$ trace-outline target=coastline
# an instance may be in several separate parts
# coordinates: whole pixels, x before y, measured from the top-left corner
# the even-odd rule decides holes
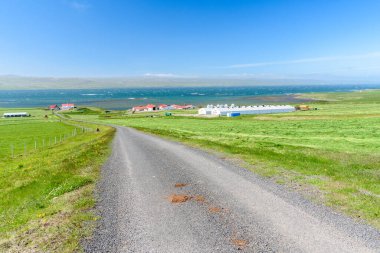
[[[158,88],[98,89],[56,90],[0,90],[0,108],[44,108],[52,104],[70,103],[74,103],[79,106],[99,107],[104,109],[113,110],[125,110],[140,105],[149,103],[156,104],[192,104],[195,106],[204,106],[208,104],[228,104],[245,105],[306,103],[316,101],[313,97],[302,95],[304,94],[344,92],[349,92],[367,90],[380,89],[380,85],[374,86],[367,86],[363,85],[359,86],[346,85],[332,86],[305,86],[262,86],[218,87],[194,87]]]

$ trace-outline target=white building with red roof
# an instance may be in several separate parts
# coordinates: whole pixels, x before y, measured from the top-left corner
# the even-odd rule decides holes
[[[62,110],[71,110],[75,108],[75,105],[72,103],[65,103],[67,104],[62,104],[61,109]]]
[[[165,104],[160,104],[158,107],[159,110],[166,110],[170,109],[170,106]]]
[[[54,105],[50,105],[48,108],[51,110],[60,110],[60,107],[56,104]]]
[[[149,105],[141,106],[136,106],[132,108],[132,111],[138,111],[136,112],[143,111],[152,111],[156,110],[156,105],[152,104],[147,104]]]
[[[146,104],[148,105],[140,106],[136,106],[132,108],[132,111],[139,112],[147,111],[166,110],[181,110],[192,109],[195,107],[192,105],[171,105],[161,104],[157,106],[153,104]]]
[[[173,104],[175,105],[171,105],[172,108],[178,110],[194,109],[194,106],[192,105],[177,105]]]

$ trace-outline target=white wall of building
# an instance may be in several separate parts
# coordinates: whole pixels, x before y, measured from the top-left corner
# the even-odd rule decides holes
[[[262,114],[281,113],[292,112],[296,110],[294,106],[286,105],[277,105],[255,106],[245,106],[239,107],[232,105],[231,106],[225,105],[219,105],[215,106],[209,105],[205,108],[202,108],[198,110],[198,114],[202,115],[213,114],[211,115],[225,116],[228,114],[226,113],[237,112],[241,114],[241,115],[248,114]]]

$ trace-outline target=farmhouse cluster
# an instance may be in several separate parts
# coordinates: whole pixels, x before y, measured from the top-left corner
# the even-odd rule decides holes
[[[67,104],[61,104],[61,106],[60,106],[56,104],[48,106],[48,109],[56,111],[61,110],[71,110],[76,108],[74,104],[70,103],[65,103]],[[27,112],[11,112],[7,113],[4,113],[3,116],[5,118],[24,117],[30,117],[31,115]]]
[[[213,106],[215,105],[208,105],[204,108],[200,108],[197,113],[200,115],[204,115],[227,116],[232,117],[247,114],[262,114],[279,113],[292,112],[297,110],[294,106],[286,105],[271,105],[249,106],[236,106],[232,103],[229,107],[226,103],[226,105],[219,105]]]
[[[149,104],[141,106],[136,106],[132,108],[132,111],[137,112],[149,111],[168,110],[181,110],[194,109],[194,106],[192,105],[175,105],[177,104],[169,105],[164,104],[156,105],[152,104]]]
[[[64,104],[60,105],[62,106],[56,105],[58,104],[50,105],[48,108],[51,110],[71,110],[75,108],[75,104],[71,103],[68,103]]]
[[[237,106],[233,104],[229,105],[225,104],[226,105],[221,104],[215,105],[210,104],[205,107],[198,110],[198,115],[203,116],[221,116],[234,117],[242,115],[255,114],[261,114],[282,113],[293,112],[297,110],[305,111],[306,110],[316,110],[316,108],[311,108],[306,105],[293,106],[289,105],[259,105]],[[182,105],[173,104],[171,105],[161,104],[157,105],[151,104],[136,106],[132,107],[132,112],[148,112],[166,110],[184,110],[193,109],[195,108],[192,104]],[[48,109],[52,110],[71,110],[76,108],[74,104],[70,103],[67,103],[60,106],[56,104],[48,106]],[[14,112],[12,113],[4,113],[3,117],[7,118],[12,117],[27,117],[31,114],[24,112]],[[169,111],[167,116],[172,114]]]

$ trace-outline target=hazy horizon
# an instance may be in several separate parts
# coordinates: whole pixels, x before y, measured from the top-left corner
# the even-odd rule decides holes
[[[380,82],[362,81],[347,80],[343,81],[339,80],[292,79],[276,79],[245,77],[193,77],[141,77],[137,76],[131,77],[47,77],[28,77],[12,75],[4,75],[0,77],[0,90],[17,90],[40,89],[93,89],[116,88],[169,87],[221,87],[226,86],[230,87],[247,86],[280,86],[293,85],[297,86],[304,85],[366,85],[371,84],[380,86]]]

